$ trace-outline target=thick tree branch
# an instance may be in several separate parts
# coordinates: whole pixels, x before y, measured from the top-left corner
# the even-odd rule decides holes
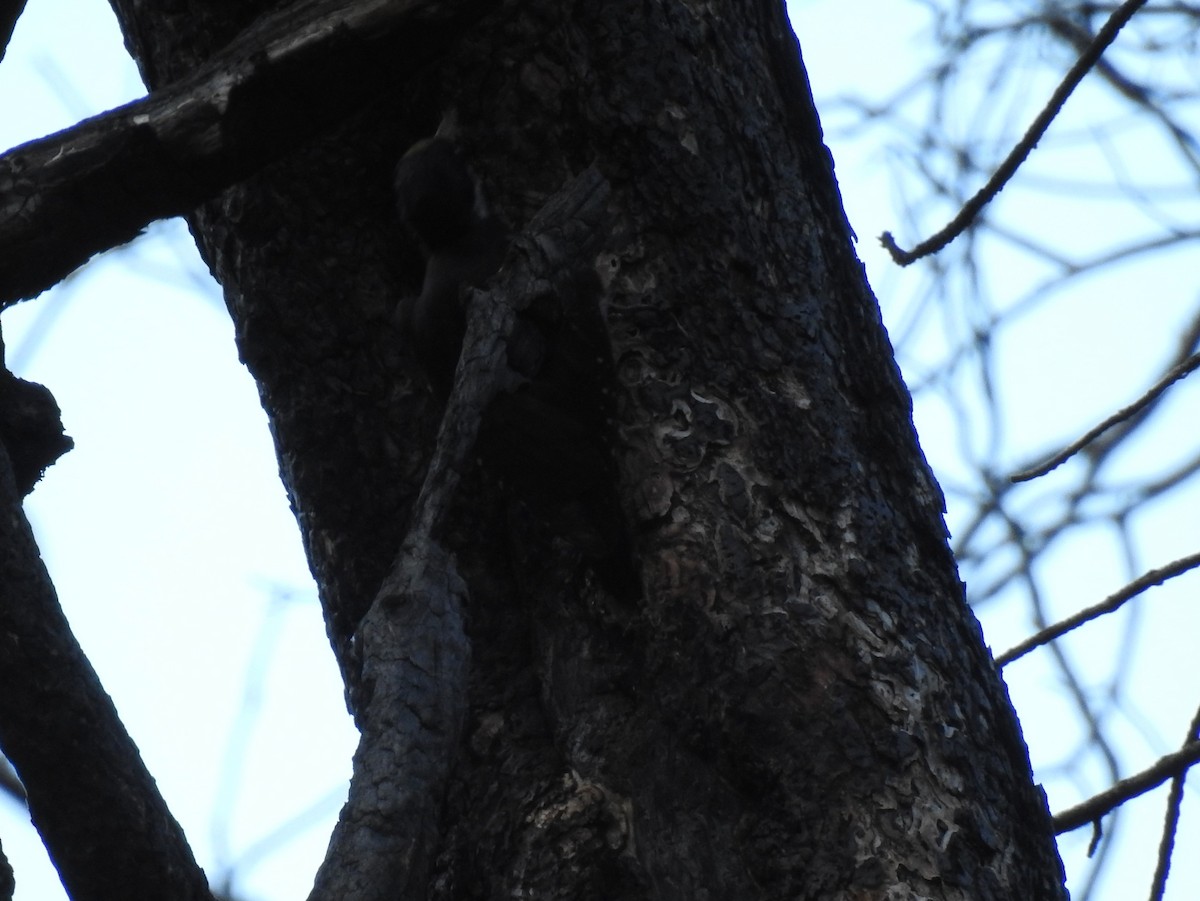
[[[73,128],[17,148],[0,157],[0,305],[5,306],[49,288],[96,253],[132,239],[149,221],[185,212],[361,108],[442,51],[467,22],[494,6],[493,0],[468,0],[458,3],[429,0],[302,0],[257,22],[191,76],[151,96],[83,122]]]
[[[59,407],[51,394],[43,385],[17,378],[6,368],[4,343],[0,337],[0,441],[7,452],[19,496],[24,497],[29,493],[48,467],[73,447],[73,440],[64,434]],[[4,781],[0,775],[0,785]]]
[[[182,831],[169,812],[139,754],[65,620],[23,511],[8,455],[0,447],[0,687],[0,748],[16,769],[25,788],[31,815],[70,895],[75,901],[132,898],[209,899],[205,876],[195,862]]]
[[[0,901],[11,901],[15,888],[14,874],[10,865],[3,852],[2,846],[0,848]]]
[[[362,696],[355,705],[362,736],[355,754],[352,786],[309,901],[323,901],[351,897],[365,901],[424,896],[430,855],[439,833],[442,799],[459,744],[466,709],[470,650],[462,616],[467,590],[452,555],[440,544],[439,533],[450,512],[461,475],[471,467],[484,414],[495,395],[511,385],[514,376],[507,363],[508,340],[518,313],[537,294],[593,254],[605,213],[608,185],[595,169],[588,169],[548,203],[517,242],[491,292],[477,293],[469,309],[468,329],[454,389],[442,421],[437,445],[414,512],[414,523],[357,634],[362,656]]]
[[[25,0],[0,0],[0,62],[4,58],[8,44],[12,36],[17,21],[25,5]]]

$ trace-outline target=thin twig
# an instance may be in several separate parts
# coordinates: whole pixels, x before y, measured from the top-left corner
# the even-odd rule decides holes
[[[1042,464],[1012,475],[1009,480],[1014,483],[1028,481],[1046,474],[1061,465],[1111,427],[1131,418],[1155,400],[1173,384],[1200,367],[1200,353],[1191,356],[1173,368],[1138,400],[1113,414],[1063,450]]]
[[[1184,781],[1183,773],[1172,778],[1156,868],[1148,901],[1162,901],[1169,872],[1175,841],[1181,805]],[[1200,739],[1200,709],[1198,709],[1189,726],[1185,746]]]
[[[1183,773],[1200,759],[1200,741],[1192,741],[1179,751],[1162,757],[1153,765],[1140,773],[1118,782],[1110,788],[1075,806],[1057,814],[1052,818],[1055,835],[1071,831],[1099,819],[1127,801],[1155,788],[1168,779]]]
[[[1056,89],[1051,98],[1024,135],[980,191],[970,198],[957,215],[940,231],[910,251],[900,248],[889,230],[880,236],[880,242],[889,252],[898,265],[905,266],[942,249],[965,230],[975,219],[984,206],[1000,192],[1044,135],[1051,123],[1060,112],[1067,99],[1115,38],[1121,29],[1147,0],[1126,0],[1103,25],[1087,50],[1080,57]]]
[[[1200,553],[1196,553],[1146,573],[1097,604],[1049,626],[995,658],[996,667],[1003,667],[1027,654],[1031,651],[1056,639],[1078,627],[1100,616],[1117,610],[1126,602],[1149,588],[1160,584],[1200,565]]]

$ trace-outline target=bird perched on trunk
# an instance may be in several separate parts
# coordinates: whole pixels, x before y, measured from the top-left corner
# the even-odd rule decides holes
[[[640,581],[628,530],[616,491],[617,477],[611,451],[615,375],[607,331],[599,306],[602,288],[588,261],[573,261],[551,277],[545,295],[525,299],[508,340],[507,363],[511,377],[491,401],[481,423],[477,446],[483,466],[504,485],[511,499],[534,515],[546,533],[566,539],[580,554],[610,594],[625,600],[640,595]],[[451,393],[466,327],[465,302],[468,289],[482,287],[502,264],[510,241],[504,227],[488,208],[480,185],[463,158],[459,147],[440,128],[438,136],[415,143],[404,155],[396,169],[395,190],[399,216],[421,242],[427,260],[421,295],[400,302],[397,321],[442,401]]]
[[[402,158],[395,173],[395,194],[400,218],[421,241],[427,260],[421,295],[401,302],[396,317],[436,392],[444,401],[452,388],[465,328],[465,289],[481,286],[500,268],[509,241],[503,225],[488,211],[481,187],[452,140],[440,135],[415,143]]]

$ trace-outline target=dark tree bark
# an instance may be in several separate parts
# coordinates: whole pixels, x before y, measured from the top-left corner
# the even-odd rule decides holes
[[[109,698],[70,630],[20,504],[42,470],[71,444],[63,435],[57,407],[45,389],[0,372],[0,687],[0,748],[21,777],[32,818],[72,899],[169,898],[184,900],[209,898],[205,878]],[[11,892],[11,875],[0,853],[0,898]]]
[[[182,215],[229,184],[241,180],[346,117],[345,80],[359,84],[358,102],[387,93],[446,45],[462,22],[475,20],[492,2],[484,0],[449,8],[416,0],[372,0],[352,5],[327,0],[297,4],[256,21],[199,66],[152,95],[86,121],[67,131],[22,145],[0,157],[0,248],[0,303],[30,297],[55,284],[95,253],[131,240],[153,219]]]
[[[11,866],[4,854],[2,848],[0,848],[0,901],[11,901],[15,888],[14,875]]]
[[[963,597],[941,518],[943,500],[916,443],[909,402],[851,240],[796,45],[779,2],[759,0],[723,5],[527,2],[503,4],[391,95],[205,205],[190,218],[201,249],[224,288],[242,357],[258,382],[354,713],[363,731],[352,796],[314,897],[391,898],[401,891],[433,898],[1063,898],[1062,872],[1016,719]],[[390,174],[401,153],[453,108],[462,127],[461,144],[497,211],[518,238],[499,277],[473,301],[469,348],[484,348],[492,320],[500,343],[467,359],[502,360],[507,333],[548,294],[602,310],[617,383],[612,490],[628,520],[642,575],[640,598],[613,597],[579,543],[529,493],[536,479],[498,479],[489,459],[457,453],[499,398],[497,368],[467,362],[439,437],[442,409],[390,321],[398,299],[419,289],[424,260],[393,214]],[[264,8],[244,0],[113,0],[151,90],[192,73]],[[586,172],[598,173],[606,215],[562,214]],[[393,773],[379,772],[377,752],[392,741]],[[571,410],[551,409],[543,426],[569,421]]]
[[[25,0],[0,0],[0,62],[3,59],[17,21],[24,8]]]

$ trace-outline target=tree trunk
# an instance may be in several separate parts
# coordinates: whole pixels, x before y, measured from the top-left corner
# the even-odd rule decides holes
[[[516,236],[580,173],[594,166],[609,191],[600,247],[567,264],[596,274],[617,383],[613,484],[640,564],[640,598],[615,597],[520,479],[498,479],[488,465],[461,467],[452,513],[429,534],[460,582],[469,652],[463,723],[446,714],[444,776],[431,781],[432,839],[402,853],[404,874],[362,876],[353,897],[392,897],[401,883],[435,898],[1065,898],[1043,794],[1034,786],[1017,721],[963,596],[941,518],[943,500],[914,438],[910,405],[847,225],[795,42],[776,0],[720,4],[528,1],[506,4],[463,32],[450,50],[385,100],[204,206],[191,219],[201,249],[224,288],[242,357],[257,380],[355,716],[366,726],[379,688],[364,676],[372,650],[361,627],[412,528],[443,408],[391,320],[397,301],[420,290],[424,259],[394,215],[390,175],[403,150],[456,110],[462,148],[497,213]],[[186,73],[246,25],[260,4],[114,0],[124,32],[152,89]],[[383,841],[395,827],[381,818],[364,827]],[[341,867],[374,874],[373,861],[346,859]],[[371,843],[337,847],[333,853],[371,855]]]

